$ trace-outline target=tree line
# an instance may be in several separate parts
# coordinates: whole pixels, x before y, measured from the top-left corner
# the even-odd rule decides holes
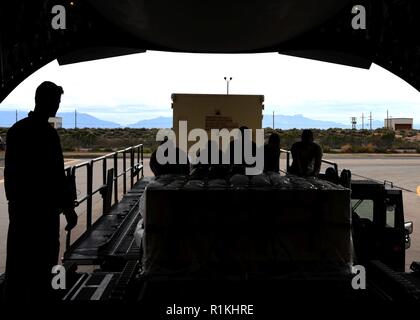
[[[322,147],[325,153],[391,153],[399,151],[412,152],[420,153],[420,131],[416,130],[396,132],[387,129],[367,130],[361,130],[341,129],[337,128],[324,130],[318,129],[313,129],[315,139]],[[150,153],[157,148],[158,144],[155,139],[158,129],[149,129],[143,128],[137,129],[131,128],[99,129],[86,128],[82,129],[59,129],[58,132],[60,136],[63,150],[67,152],[78,151],[110,152],[125,148],[132,145],[144,143],[144,153]],[[284,149],[290,149],[293,143],[299,140],[302,130],[300,129],[292,129],[286,130],[266,128],[265,132],[266,138],[274,131],[279,134],[281,141],[281,147]],[[7,128],[0,128],[0,136],[5,142],[7,132]]]

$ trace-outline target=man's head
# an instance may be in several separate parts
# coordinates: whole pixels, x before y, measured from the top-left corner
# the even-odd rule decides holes
[[[61,100],[61,96],[64,92],[62,87],[58,86],[52,82],[46,81],[41,83],[36,90],[35,99],[35,111],[49,117],[55,117],[59,107]]]
[[[307,143],[312,143],[314,140],[313,132],[310,130],[306,129],[304,130],[303,131],[301,137],[302,142]]]
[[[272,133],[269,137],[268,141],[268,145],[269,145],[275,148],[280,148],[280,136],[276,133]]]

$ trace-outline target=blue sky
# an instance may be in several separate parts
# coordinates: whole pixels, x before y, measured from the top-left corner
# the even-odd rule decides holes
[[[387,108],[393,117],[414,117],[414,122],[420,122],[416,117],[420,106],[420,93],[404,81],[379,66],[373,65],[370,70],[366,70],[281,55],[276,53],[235,55],[170,53],[149,51],[145,53],[62,66],[55,61],[49,64],[32,75],[10,94],[0,106],[0,110],[32,110],[34,93],[38,84],[45,80],[53,81],[64,87],[65,94],[62,99],[61,111],[77,111],[87,113],[105,120],[126,124],[162,116],[171,116],[171,93],[225,93],[226,85],[223,76],[233,76],[229,91],[234,94],[263,94],[265,98],[265,114],[271,114],[274,110],[276,114],[290,115],[300,114],[313,119],[333,121],[348,124],[352,116],[359,117],[372,111],[374,120],[383,120],[386,116]]]

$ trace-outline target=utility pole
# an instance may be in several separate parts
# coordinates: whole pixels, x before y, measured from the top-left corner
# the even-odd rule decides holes
[[[387,111],[386,127],[386,129],[391,129],[391,131],[393,127],[392,120],[392,114],[390,117],[388,110]]]
[[[364,118],[364,113],[362,113],[362,130],[364,130],[364,122],[365,116]]]
[[[370,112],[369,120],[370,122],[370,131],[372,131],[372,120],[373,120],[372,116],[372,112]]]
[[[227,88],[227,96],[229,93],[229,87],[230,81],[234,78],[230,77],[224,77],[225,82],[226,80]]]
[[[275,129],[275,113],[273,110],[273,117],[272,119],[273,123],[273,127],[272,125],[274,131]]]
[[[77,111],[75,108],[74,117],[74,128],[77,129]]]
[[[16,110],[15,115],[15,122],[19,121],[18,120],[18,110]]]

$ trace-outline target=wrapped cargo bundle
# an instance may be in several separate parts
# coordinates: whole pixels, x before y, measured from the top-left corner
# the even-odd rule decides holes
[[[350,190],[337,185],[316,179],[305,179],[291,175],[283,176],[273,173],[250,177],[235,175],[225,180],[198,179],[191,180],[186,176],[177,176],[158,178],[150,183],[145,192],[144,234],[143,239],[143,265],[145,273],[150,274],[172,273],[217,272],[235,273],[240,272],[265,272],[281,268],[289,270],[326,270],[349,271],[352,261],[350,198]]]

